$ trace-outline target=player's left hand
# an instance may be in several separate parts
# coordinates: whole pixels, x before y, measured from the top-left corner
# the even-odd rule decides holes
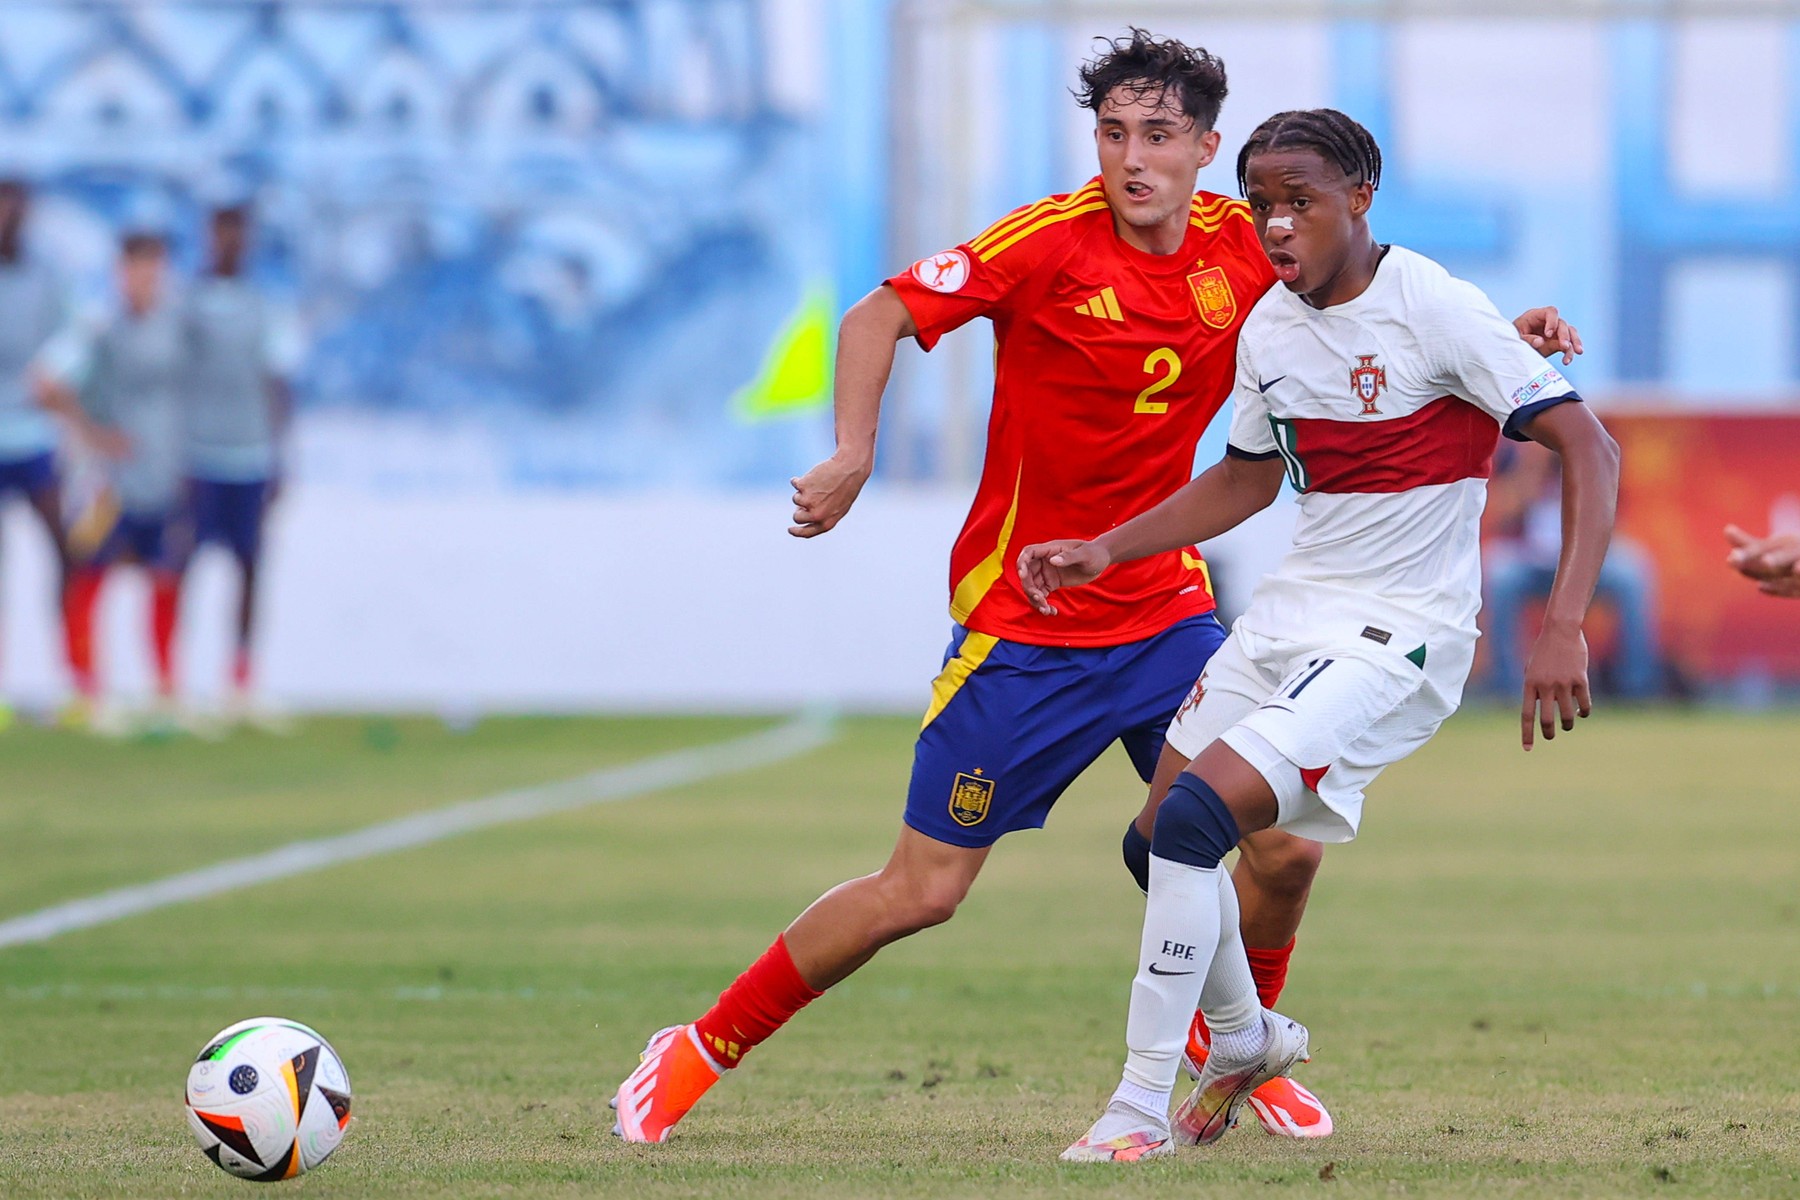
[[[1513,324],[1523,340],[1547,359],[1561,353],[1564,366],[1572,363],[1575,356],[1584,353],[1578,329],[1562,318],[1554,306],[1532,308],[1514,320]]]
[[[1592,710],[1588,676],[1588,651],[1584,635],[1579,626],[1545,626],[1534,645],[1526,667],[1521,718],[1522,746],[1528,753],[1534,745],[1534,724],[1540,727],[1545,740],[1554,740],[1559,718],[1562,731],[1572,731],[1576,717],[1587,718]]]

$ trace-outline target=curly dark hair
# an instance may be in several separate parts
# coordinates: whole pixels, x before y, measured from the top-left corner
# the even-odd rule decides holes
[[[1192,119],[1200,131],[1212,130],[1228,91],[1224,62],[1201,48],[1188,46],[1172,38],[1159,38],[1134,25],[1125,37],[1098,40],[1104,48],[1079,71],[1080,86],[1074,93],[1080,105],[1097,113],[1114,88],[1124,87],[1134,98],[1158,100],[1173,92],[1182,113]]]
[[[1237,178],[1241,195],[1247,192],[1246,176],[1248,160],[1261,153],[1291,149],[1311,149],[1327,162],[1337,164],[1349,178],[1379,188],[1382,160],[1379,146],[1366,128],[1342,112],[1334,109],[1312,109],[1281,112],[1269,118],[1255,129],[1240,151],[1237,160]]]

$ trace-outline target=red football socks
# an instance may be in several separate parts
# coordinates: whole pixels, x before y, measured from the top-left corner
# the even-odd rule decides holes
[[[1292,939],[1284,946],[1272,949],[1246,946],[1246,952],[1260,1002],[1265,1008],[1274,1008],[1285,985],[1289,962],[1295,946],[1296,939]]]
[[[76,687],[81,696],[91,699],[99,693],[94,648],[94,616],[104,576],[103,570],[84,568],[72,572],[64,589],[63,612],[66,654]]]
[[[779,937],[721,996],[712,1008],[694,1023],[700,1042],[716,1062],[725,1069],[735,1067],[745,1053],[768,1038],[802,1008],[822,994],[805,983],[787,949],[784,938]]]
[[[173,646],[178,617],[180,577],[157,574],[152,581],[151,624],[152,647],[157,677],[158,694],[164,698],[173,697],[175,690]]]

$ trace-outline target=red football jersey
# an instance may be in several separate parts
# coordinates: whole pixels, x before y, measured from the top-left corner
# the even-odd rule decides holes
[[[1024,546],[1054,538],[1092,538],[1156,505],[1191,480],[1195,444],[1233,389],[1237,335],[1250,310],[1275,280],[1244,203],[1203,191],[1192,202],[1188,234],[1179,252],[1164,257],[1139,250],[1118,237],[1098,177],[1083,188],[1018,209],[971,241],[920,262],[888,281],[907,305],[928,351],[943,334],[981,315],[991,319],[997,344],[995,384],[984,467],[973,505],[951,554],[953,619],[976,631],[1031,645],[1110,646],[1140,640],[1215,607],[1207,568],[1196,552],[1176,551],[1113,567],[1094,584],[1057,595],[1058,617],[1042,617],[1029,606],[1018,581],[1015,556]]]

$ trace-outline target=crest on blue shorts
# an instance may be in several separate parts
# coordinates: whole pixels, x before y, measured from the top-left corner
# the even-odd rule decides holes
[[[979,767],[975,774],[958,773],[954,780],[949,803],[949,813],[960,826],[971,827],[980,823],[988,816],[995,787],[995,781],[980,777]]]

